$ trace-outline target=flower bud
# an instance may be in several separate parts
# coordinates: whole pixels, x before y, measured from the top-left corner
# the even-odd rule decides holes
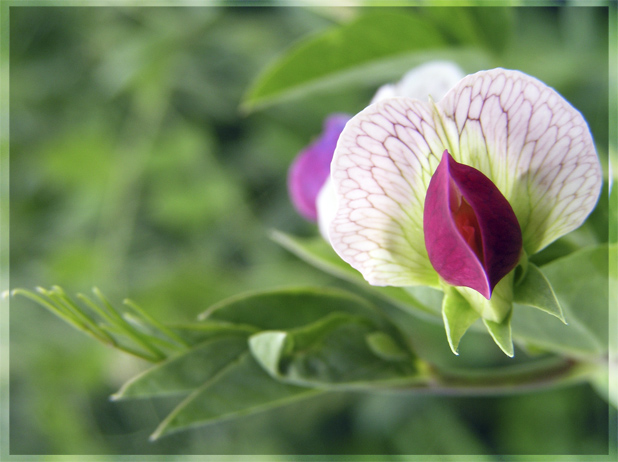
[[[511,206],[495,185],[484,175],[472,167],[456,162],[445,149],[440,163],[430,182],[425,201],[423,222],[426,247],[431,264],[444,281],[452,285],[472,288],[489,300],[496,284],[518,264],[522,248],[522,234],[519,224]]]

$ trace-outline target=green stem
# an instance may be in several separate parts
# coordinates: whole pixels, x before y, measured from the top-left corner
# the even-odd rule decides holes
[[[506,367],[500,369],[474,370],[445,370],[432,365],[427,365],[424,380],[405,388],[445,395],[477,395],[481,396],[510,394],[525,392],[537,389],[552,388],[586,381],[598,370],[598,366],[589,362],[578,361],[571,358],[553,357],[536,361],[532,363]]]

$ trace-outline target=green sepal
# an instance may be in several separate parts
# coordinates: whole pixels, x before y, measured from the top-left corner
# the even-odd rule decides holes
[[[512,357],[514,356],[514,349],[511,332],[511,323],[512,311],[507,314],[507,316],[499,323],[484,319],[482,319],[489,333],[495,342],[507,356]]]
[[[466,299],[473,309],[478,312],[481,317],[496,323],[501,323],[508,315],[512,311],[513,301],[513,284],[515,272],[514,269],[504,277],[495,287],[489,300],[475,290],[467,287],[456,287],[457,291]]]
[[[549,281],[537,266],[529,262],[524,277],[514,288],[514,302],[525,305],[537,308],[550,314],[560,319],[563,323],[567,324],[561,306]]]
[[[447,338],[451,349],[455,355],[458,355],[458,348],[460,340],[471,325],[480,317],[479,313],[472,308],[468,302],[458,291],[452,290],[446,290],[442,305],[442,312]]]

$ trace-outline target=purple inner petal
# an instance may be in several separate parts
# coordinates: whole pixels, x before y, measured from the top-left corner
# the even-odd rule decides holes
[[[518,264],[522,245],[522,239],[520,227],[511,206],[492,182],[479,171],[469,166],[456,162],[448,152],[444,151],[442,159],[430,182],[425,202],[424,217],[425,242],[429,258],[434,268],[448,284],[473,288],[489,300],[496,284]]]

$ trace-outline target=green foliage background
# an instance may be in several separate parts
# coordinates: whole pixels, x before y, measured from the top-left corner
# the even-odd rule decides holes
[[[11,288],[60,285],[71,292],[89,292],[94,284],[115,302],[129,296],[157,318],[169,322],[189,321],[217,301],[243,291],[293,285],[344,285],[298,260],[269,239],[268,232],[274,228],[298,235],[312,235],[316,229],[297,216],[288,201],[285,180],[290,160],[320,131],[323,118],[331,112],[357,112],[365,106],[378,85],[376,73],[355,75],[354,86],[335,82],[320,88],[305,88],[285,98],[258,99],[249,89],[260,73],[294,41],[323,31],[372,10],[359,8],[242,7],[158,8],[111,7],[75,8],[13,7],[10,16],[10,254]],[[241,419],[218,423],[148,443],[148,437],[170,406],[164,401],[109,402],[109,396],[146,364],[99,345],[25,299],[11,299],[10,323],[10,454],[606,454],[608,447],[608,407],[588,385],[510,397],[451,397],[334,393]],[[606,8],[542,8],[476,9],[476,23],[464,24],[456,8],[389,9],[396,14],[413,13],[437,25],[441,35],[438,55],[455,59],[467,72],[497,66],[523,70],[554,87],[582,112],[589,123],[605,166],[608,150],[608,16]],[[500,354],[481,340],[469,343],[468,352],[486,359]],[[417,58],[412,57],[385,70],[394,79]],[[504,28],[483,27],[499,17]]]

